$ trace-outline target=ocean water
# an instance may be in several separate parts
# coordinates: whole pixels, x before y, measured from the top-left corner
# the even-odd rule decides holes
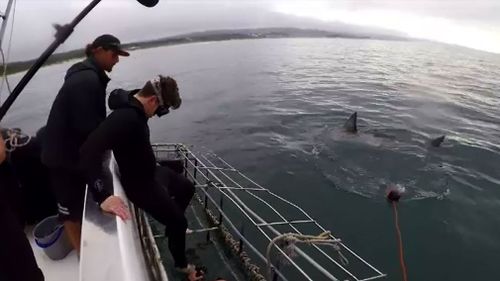
[[[406,190],[399,204],[400,222],[410,280],[498,280],[497,262],[500,258],[500,121],[498,114],[500,103],[500,56],[456,47],[426,42],[411,42],[335,39],[263,39],[190,44],[133,51],[131,57],[122,59],[111,74],[112,80],[108,88],[139,88],[155,74],[170,75],[177,79],[183,101],[182,106],[163,118],[150,120],[153,141],[187,143],[216,153],[264,186],[299,205],[364,258],[388,275],[387,280],[400,280],[397,244],[391,208],[384,199],[384,192],[388,184],[397,184]],[[61,84],[65,71],[74,61],[43,68],[14,105],[2,125],[19,127],[32,134],[45,123],[51,104]],[[359,134],[348,135],[341,129],[345,121],[355,110],[358,114]],[[428,141],[444,134],[446,139],[440,148],[429,147]],[[10,76],[12,85],[20,79],[20,74]],[[4,86],[2,98],[7,94]]]

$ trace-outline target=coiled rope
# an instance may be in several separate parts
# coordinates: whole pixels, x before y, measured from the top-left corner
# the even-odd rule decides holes
[[[4,139],[6,146],[6,151],[8,152],[12,152],[17,148],[25,146],[31,141],[31,136],[23,133],[20,129],[16,128],[14,129],[1,129]]]
[[[272,280],[273,268],[271,257],[271,253],[273,246],[277,246],[281,248],[286,255],[291,258],[292,258],[298,255],[295,252],[296,244],[300,243],[307,244],[324,245],[333,247],[336,252],[338,253],[340,262],[344,265],[348,265],[349,263],[348,259],[344,256],[339,245],[339,240],[333,239],[330,237],[331,231],[326,231],[316,236],[312,235],[306,235],[295,233],[287,233],[280,235],[276,237],[268,244],[266,252],[267,264],[267,268],[268,280]],[[286,258],[282,261],[286,262]]]

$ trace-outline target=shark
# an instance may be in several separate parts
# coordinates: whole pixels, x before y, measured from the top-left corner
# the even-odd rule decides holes
[[[357,124],[358,124],[357,120],[358,114],[357,112],[353,112],[346,121],[343,126],[344,131],[347,133],[352,134],[354,135],[359,133]],[[446,137],[447,136],[444,135],[434,138],[429,141],[430,146],[435,147],[440,147],[441,145],[445,140]],[[374,133],[373,136],[375,138],[396,139],[395,138],[394,136],[390,136],[383,134],[378,133]],[[379,142],[374,142],[377,143]]]

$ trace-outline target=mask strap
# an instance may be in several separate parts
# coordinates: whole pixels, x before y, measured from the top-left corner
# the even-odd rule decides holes
[[[155,94],[159,100],[159,104],[162,106],[164,106],[164,102],[163,98],[161,94],[162,91],[161,86],[161,76],[156,77],[158,78],[154,78],[149,81],[152,85],[155,92]]]

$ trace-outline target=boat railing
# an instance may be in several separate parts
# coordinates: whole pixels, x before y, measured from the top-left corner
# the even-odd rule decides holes
[[[151,230],[144,213],[140,210],[134,207],[132,203],[128,201],[120,181],[118,166],[112,155],[108,164],[111,173],[113,184],[113,194],[125,199],[131,212],[132,219],[125,222],[116,216],[103,213],[93,199],[90,193],[86,191],[84,212],[82,224],[82,237],[80,259],[80,281],[135,281],[139,280],[158,281],[167,281],[167,276],[161,263],[158,249],[154,240]]]

